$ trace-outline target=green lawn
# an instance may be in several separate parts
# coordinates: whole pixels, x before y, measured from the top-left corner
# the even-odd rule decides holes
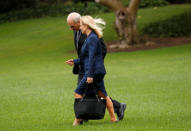
[[[150,130],[154,131],[158,130],[162,131],[166,130],[170,131],[175,130],[186,131],[191,130],[191,89],[190,91],[191,83],[191,59],[191,44],[167,48],[162,48],[153,50],[145,51],[114,53],[107,54],[105,61],[107,72],[105,83],[107,91],[111,97],[127,104],[124,120],[114,124],[110,124],[108,112],[103,120],[95,121],[90,121],[82,126],[76,127],[72,127],[72,123],[74,118],[73,107],[73,91],[76,87],[77,76],[71,74],[72,68],[65,64],[65,60],[76,57],[75,53],[70,53],[73,48],[73,40],[72,33],[69,29],[65,21],[66,16],[56,18],[44,18],[31,20],[27,20],[4,24],[0,25],[0,130],[4,131],[27,130],[40,130],[47,131],[58,130],[62,131],[69,130],[90,130],[94,131],[99,130],[105,131],[109,130],[114,131],[119,130],[146,131]],[[113,33],[109,33],[114,31],[108,28],[112,25],[113,13],[99,15],[106,20],[108,24],[105,33],[105,37],[106,41],[116,39]],[[145,18],[145,23],[151,21],[144,11],[149,11],[149,9],[144,10],[140,10],[139,14],[144,14],[147,16],[141,18]],[[177,6],[177,8],[185,9],[183,8]],[[143,23],[138,25],[141,27]],[[161,10],[167,8],[163,7]]]

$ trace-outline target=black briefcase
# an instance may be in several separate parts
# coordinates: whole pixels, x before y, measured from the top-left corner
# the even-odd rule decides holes
[[[99,97],[95,94],[95,96],[93,97],[86,97],[86,93],[85,96],[83,98],[79,98],[75,99],[74,104],[74,110],[76,118],[81,119],[86,119],[90,120],[103,119],[105,114],[106,104],[106,100],[101,98],[97,98]]]

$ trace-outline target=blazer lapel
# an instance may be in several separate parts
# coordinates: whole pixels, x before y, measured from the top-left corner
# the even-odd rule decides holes
[[[74,42],[76,50],[77,48],[77,43],[78,45],[77,36],[77,31],[74,31]]]

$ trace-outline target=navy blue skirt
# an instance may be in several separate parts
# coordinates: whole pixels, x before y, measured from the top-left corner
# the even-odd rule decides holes
[[[86,82],[87,81],[87,77],[88,76],[84,75],[78,86],[75,90],[75,93],[82,95],[85,93],[86,90],[86,94],[90,95],[93,94],[91,95],[95,94],[94,92],[96,91],[96,94],[99,90],[100,91],[106,96],[107,96],[107,93],[105,89],[104,82],[103,77],[104,79],[104,75],[98,75],[94,77],[93,78],[93,87]],[[95,87],[95,91],[94,90]]]

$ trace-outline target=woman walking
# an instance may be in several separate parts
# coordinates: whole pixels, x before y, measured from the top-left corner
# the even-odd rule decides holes
[[[84,75],[78,86],[75,90],[74,94],[75,98],[82,98],[85,90],[86,87],[87,89],[87,84],[93,84],[97,91],[98,96],[103,98],[106,99],[106,106],[110,116],[111,120],[111,122],[116,122],[117,120],[115,116],[114,111],[113,104],[105,89],[104,82],[104,77],[106,73],[103,60],[101,47],[100,40],[99,38],[103,37],[103,31],[102,33],[103,26],[100,25],[105,25],[105,22],[101,19],[94,19],[90,16],[82,16],[80,23],[80,28],[82,32],[82,33],[87,35],[87,38],[82,47],[80,55],[78,59],[71,59],[65,62],[70,65],[79,64],[82,69],[82,72],[83,70],[85,75]],[[76,118],[75,119],[73,125],[79,125],[81,120]]]

